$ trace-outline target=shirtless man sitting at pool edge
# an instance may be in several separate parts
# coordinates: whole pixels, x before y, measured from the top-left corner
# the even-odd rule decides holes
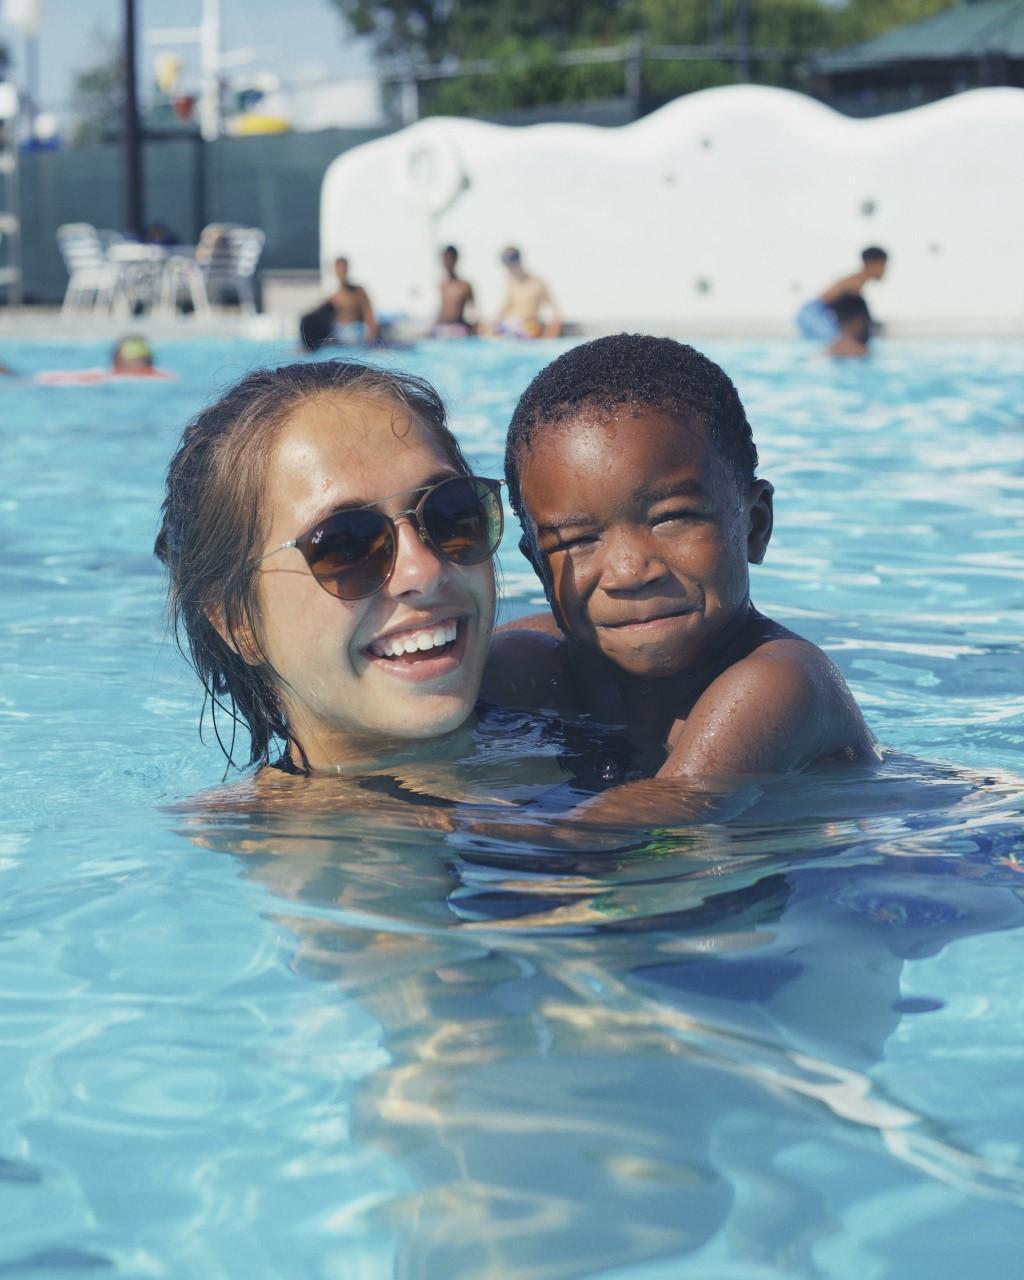
[[[458,249],[453,245],[447,245],[442,252],[441,259],[444,274],[440,286],[440,308],[433,332],[435,337],[448,338],[468,337],[476,334],[476,324],[467,318],[467,309],[475,308],[475,299],[472,284],[458,275]]]
[[[349,264],[346,258],[338,257],[334,264],[338,287],[329,299],[334,311],[335,338],[340,342],[358,342],[375,343],[379,336],[379,326],[366,289],[349,279]]]
[[[494,329],[498,335],[523,338],[558,337],[561,332],[561,319],[547,285],[540,277],[528,273],[523,266],[521,254],[517,248],[511,246],[502,251],[501,260],[508,272],[506,299]]]
[[[495,639],[484,689],[486,699],[622,725],[636,747],[662,761],[656,778],[686,784],[675,793],[649,781],[613,788],[586,806],[602,818],[681,817],[686,789],[739,790],[748,781],[800,771],[821,761],[875,761],[874,741],[842,676],[819,648],[756,611],[750,600],[748,565],[762,562],[773,529],[772,485],[755,475],[757,455],[747,418],[733,383],[717,365],[693,349],[668,339],[620,334],[586,343],[560,356],[534,379],[518,403],[508,434],[506,464],[509,495],[525,531],[521,545],[544,585],[553,614],[537,614],[507,626]]]

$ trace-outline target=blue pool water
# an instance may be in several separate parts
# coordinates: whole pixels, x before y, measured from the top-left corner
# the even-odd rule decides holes
[[[460,1280],[677,1280],[937,1280],[1016,1275],[1024,1237],[1024,840],[1024,663],[1024,352],[1005,344],[885,344],[869,364],[834,365],[796,344],[703,343],[737,380],[777,499],[777,534],[752,586],[756,604],[826,648],[843,670],[889,756],[877,777],[780,789],[770,805],[733,822],[638,839],[618,852],[556,852],[493,840],[451,839],[335,817],[229,814],[203,821],[168,807],[221,780],[220,753],[197,740],[198,692],[162,621],[162,576],[151,552],[164,469],[183,422],[212,391],[283,348],[213,341],[166,344],[160,355],[179,381],[75,389],[0,381],[0,813],[0,1276]],[[504,426],[517,393],[557,346],[422,345],[401,360],[442,387],[467,450],[484,473],[499,472]],[[466,743],[465,776],[487,794],[523,795],[551,764],[543,739],[513,727]],[[103,363],[105,348],[8,343],[2,358],[22,373]],[[502,557],[507,616],[539,606],[539,588],[508,535]]]

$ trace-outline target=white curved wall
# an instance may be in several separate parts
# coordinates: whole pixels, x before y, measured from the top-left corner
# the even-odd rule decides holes
[[[660,330],[787,327],[798,304],[858,265],[860,248],[878,242],[891,252],[889,276],[867,293],[874,312],[896,328],[952,331],[1024,329],[1024,89],[975,90],[913,111],[867,120],[849,119],[802,95],[765,87],[736,85],[683,97],[640,121],[618,129],[556,124],[515,129],[460,119],[430,119],[346,153],[327,168],[321,197],[321,254],[324,264],[345,253],[380,310],[429,317],[435,308],[438,248],[449,241],[460,246],[462,273],[474,283],[485,315],[494,314],[504,295],[498,253],[508,242],[521,246],[527,267],[546,277],[566,317],[594,330],[639,325]]]

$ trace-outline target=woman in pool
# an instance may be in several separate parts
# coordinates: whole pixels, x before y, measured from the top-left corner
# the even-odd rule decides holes
[[[499,482],[472,476],[434,389],[421,379],[340,360],[257,371],[245,377],[189,423],[169,468],[157,553],[169,570],[171,618],[186,636],[192,661],[207,694],[219,741],[218,710],[245,724],[250,736],[249,762],[288,773],[349,772],[390,745],[437,739],[461,727],[473,712],[493,624],[496,586],[491,559],[502,534]],[[260,781],[281,777],[262,769]]]

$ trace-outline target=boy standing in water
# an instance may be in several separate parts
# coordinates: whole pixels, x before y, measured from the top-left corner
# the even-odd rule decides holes
[[[877,327],[872,319],[862,296],[866,284],[884,279],[888,262],[888,252],[877,246],[869,246],[861,252],[862,265],[860,269],[835,281],[816,298],[805,304],[796,315],[796,324],[801,336],[824,342],[833,342],[840,336],[842,317],[837,314],[839,301],[850,296],[860,299],[867,320],[869,332]]]
[[[858,294],[843,294],[834,302],[833,309],[838,329],[837,335],[828,348],[828,354],[840,358],[863,358],[869,354],[868,346],[871,334],[871,319],[864,299]]]
[[[506,629],[495,639],[483,696],[492,700],[619,724],[640,750],[662,753],[657,776],[720,789],[742,779],[786,774],[825,760],[865,761],[877,758],[872,737],[841,674],[819,648],[757,612],[750,601],[748,565],[763,560],[772,530],[772,485],[756,476],[757,454],[737,390],[720,368],[697,351],[668,339],[621,334],[584,344],[559,357],[536,377],[519,401],[507,436],[506,469],[510,499],[524,526],[522,547],[541,579],[554,615],[534,615]]]

